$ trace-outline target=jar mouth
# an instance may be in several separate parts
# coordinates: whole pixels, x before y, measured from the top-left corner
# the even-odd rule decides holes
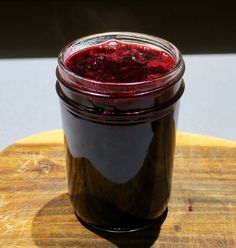
[[[161,38],[155,36],[132,32],[107,32],[98,34],[86,36],[73,41],[61,50],[58,57],[58,66],[57,71],[61,76],[64,85],[72,90],[93,95],[107,95],[128,94],[137,95],[144,94],[163,89],[169,87],[180,79],[183,75],[185,68],[184,62],[181,54],[175,45]],[[162,50],[172,56],[177,64],[169,71],[155,78],[149,80],[130,82],[107,82],[99,81],[80,76],[67,68],[65,63],[66,59],[75,53],[83,49],[98,45],[111,40],[116,40],[131,44],[138,44],[157,48]]]

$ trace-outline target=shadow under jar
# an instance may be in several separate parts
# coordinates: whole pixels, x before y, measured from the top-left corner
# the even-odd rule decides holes
[[[58,61],[56,89],[60,99],[63,126],[65,137],[66,159],[68,187],[70,198],[76,214],[82,221],[94,227],[108,231],[121,232],[137,230],[150,225],[160,218],[166,210],[171,191],[171,187],[177,118],[180,98],[184,90],[184,82],[182,78],[184,71],[184,64],[182,56],[175,46],[168,42],[157,37],[135,33],[120,32],[118,33],[106,33],[84,37],[73,42],[64,48],[59,55]]]

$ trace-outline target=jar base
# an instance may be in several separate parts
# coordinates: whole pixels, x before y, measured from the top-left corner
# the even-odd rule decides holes
[[[165,211],[160,216],[155,219],[151,221],[147,224],[142,225],[138,227],[139,226],[121,227],[110,227],[104,226],[106,227],[96,225],[89,223],[86,222],[78,216],[76,212],[75,213],[76,216],[79,221],[87,228],[92,231],[98,230],[99,231],[113,233],[127,233],[139,231],[150,227],[154,225],[160,228],[167,216],[168,212],[168,206]]]

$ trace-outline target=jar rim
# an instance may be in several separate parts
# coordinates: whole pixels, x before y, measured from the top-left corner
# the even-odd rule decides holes
[[[129,89],[135,88],[137,90],[136,94],[138,95],[149,92],[155,90],[161,90],[169,87],[177,81],[182,77],[185,69],[185,66],[182,55],[179,51],[177,47],[170,42],[164,39],[160,38],[156,36],[133,32],[104,32],[106,33],[101,33],[82,37],[73,41],[64,47],[60,52],[58,58],[58,68],[59,72],[64,80],[63,81],[66,86],[73,90],[91,94],[94,95],[114,94],[121,93],[123,94],[129,92]],[[106,42],[107,41],[114,40],[119,40],[124,41],[131,43],[136,41],[141,42],[145,45],[153,45],[157,47],[162,49],[171,55],[175,59],[176,63],[174,67],[169,71],[161,76],[148,80],[133,82],[107,82],[99,81],[83,77],[69,70],[65,64],[64,55],[67,50],[74,45],[83,44],[94,39],[101,40],[107,38]],[[140,91],[136,88],[141,87]],[[134,91],[131,95],[135,95]],[[84,48],[90,47],[89,45]],[[75,53],[80,50],[79,48]],[[81,85],[78,85],[78,81]],[[100,44],[98,43],[93,45]],[[70,56],[73,54],[72,52]]]

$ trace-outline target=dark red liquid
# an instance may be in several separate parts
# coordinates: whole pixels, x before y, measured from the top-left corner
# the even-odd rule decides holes
[[[132,44],[127,44],[116,41],[111,41],[102,45],[88,48],[80,51],[71,56],[66,62],[67,68],[76,74],[85,78],[103,82],[140,82],[157,78],[170,71],[176,64],[174,59],[168,53],[150,47]]]
[[[63,103],[62,108],[63,126],[65,134],[65,143],[67,155],[67,174],[70,198],[76,213],[81,219],[87,223],[104,229],[116,231],[138,229],[151,224],[163,214],[167,207],[167,203],[170,195],[175,139],[176,116],[178,112],[178,99],[169,105],[168,109],[163,109],[163,113],[153,114],[152,118],[133,123],[109,122],[101,121],[101,116],[106,117],[107,112],[100,107],[96,109],[96,102],[91,98],[92,111],[96,114],[97,118],[91,121],[81,114],[72,113]],[[131,82],[147,80],[159,77],[168,72],[175,66],[175,60],[168,54],[160,50],[132,44],[118,43],[114,46],[110,46],[106,43],[101,46],[96,46],[77,52],[66,61],[66,68],[83,77],[104,82]],[[115,99],[116,108],[112,109],[112,114],[119,113],[119,99]],[[130,104],[128,100],[125,105],[126,110]],[[111,102],[104,104],[106,109]],[[64,103],[68,101],[62,97]]]

